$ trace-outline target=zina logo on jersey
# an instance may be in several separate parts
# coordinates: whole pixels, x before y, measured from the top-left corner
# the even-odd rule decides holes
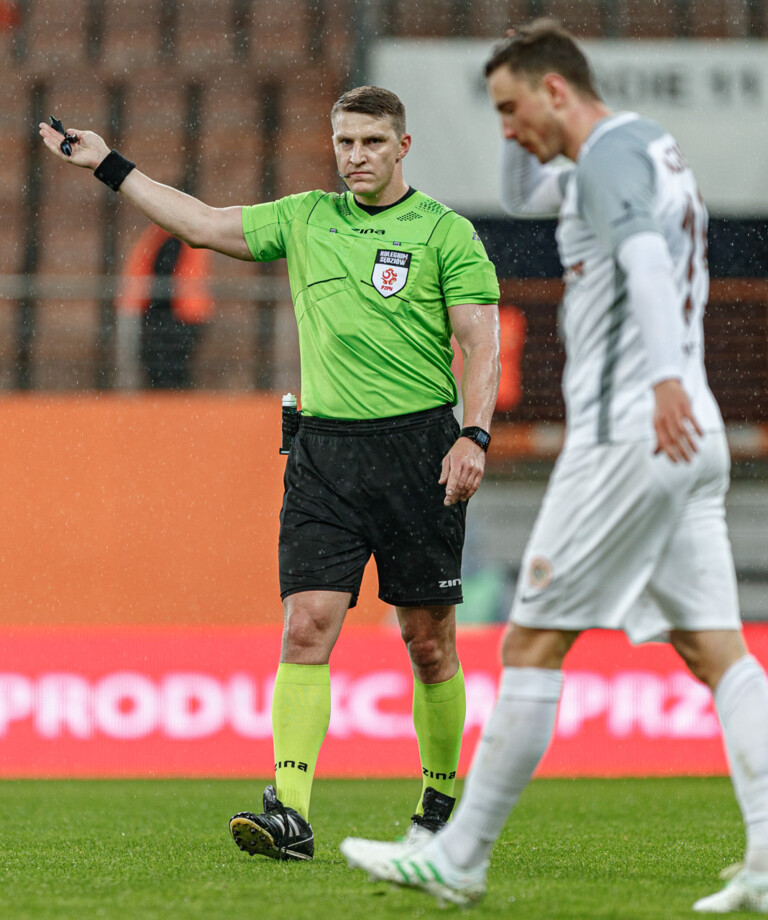
[[[408,277],[412,254],[408,252],[396,251],[378,250],[371,278],[373,284],[382,296],[386,298],[396,294],[404,288]]]

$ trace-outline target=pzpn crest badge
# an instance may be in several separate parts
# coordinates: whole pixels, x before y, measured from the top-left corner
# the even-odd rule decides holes
[[[383,297],[387,298],[400,292],[406,286],[412,255],[408,252],[398,251],[378,250],[375,261],[371,279],[374,286]]]

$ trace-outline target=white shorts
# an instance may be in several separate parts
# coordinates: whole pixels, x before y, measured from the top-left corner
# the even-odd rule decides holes
[[[523,559],[511,615],[512,622],[531,628],[573,630],[600,628],[623,630],[634,643],[664,638],[670,629],[697,631],[741,628],[734,563],[725,520],[725,497],[729,482],[730,461],[724,433],[706,433],[692,462],[673,464],[664,454],[654,455],[651,442],[566,448],[557,461]]]

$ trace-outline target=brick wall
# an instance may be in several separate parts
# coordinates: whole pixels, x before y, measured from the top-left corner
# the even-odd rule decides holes
[[[232,0],[142,0],[137,3],[41,0],[22,5],[22,22],[0,34],[0,125],[5,141],[17,154],[0,160],[0,274],[96,279],[111,271],[104,258],[108,223],[114,236],[114,267],[117,271],[146,221],[84,172],[67,169],[42,152],[35,124],[53,112],[70,127],[95,129],[155,179],[175,185],[194,178],[196,195],[217,206],[250,203],[309,188],[337,186],[330,143],[329,108],[348,82],[351,34],[345,23],[345,5],[289,0],[269,4]],[[69,297],[55,291],[34,298],[30,339],[31,385],[36,388],[66,389],[92,386],[98,372],[94,347],[102,308],[99,296]],[[252,387],[258,376],[264,335],[259,333],[259,278],[275,271],[221,257],[214,259],[214,282],[241,282],[247,295],[219,296],[217,315],[201,350],[199,382],[206,387]],[[19,311],[17,298],[5,298],[0,316],[0,388],[10,388],[19,383],[14,368]],[[279,365],[288,379],[297,381],[295,346]],[[110,105],[116,94],[122,99],[118,123],[110,124]],[[269,309],[292,312],[285,297]]]

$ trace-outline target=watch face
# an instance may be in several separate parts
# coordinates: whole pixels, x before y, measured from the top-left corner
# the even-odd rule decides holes
[[[471,426],[461,430],[461,436],[467,437],[479,446],[485,451],[487,451],[491,439],[489,434],[482,429],[476,426]]]

